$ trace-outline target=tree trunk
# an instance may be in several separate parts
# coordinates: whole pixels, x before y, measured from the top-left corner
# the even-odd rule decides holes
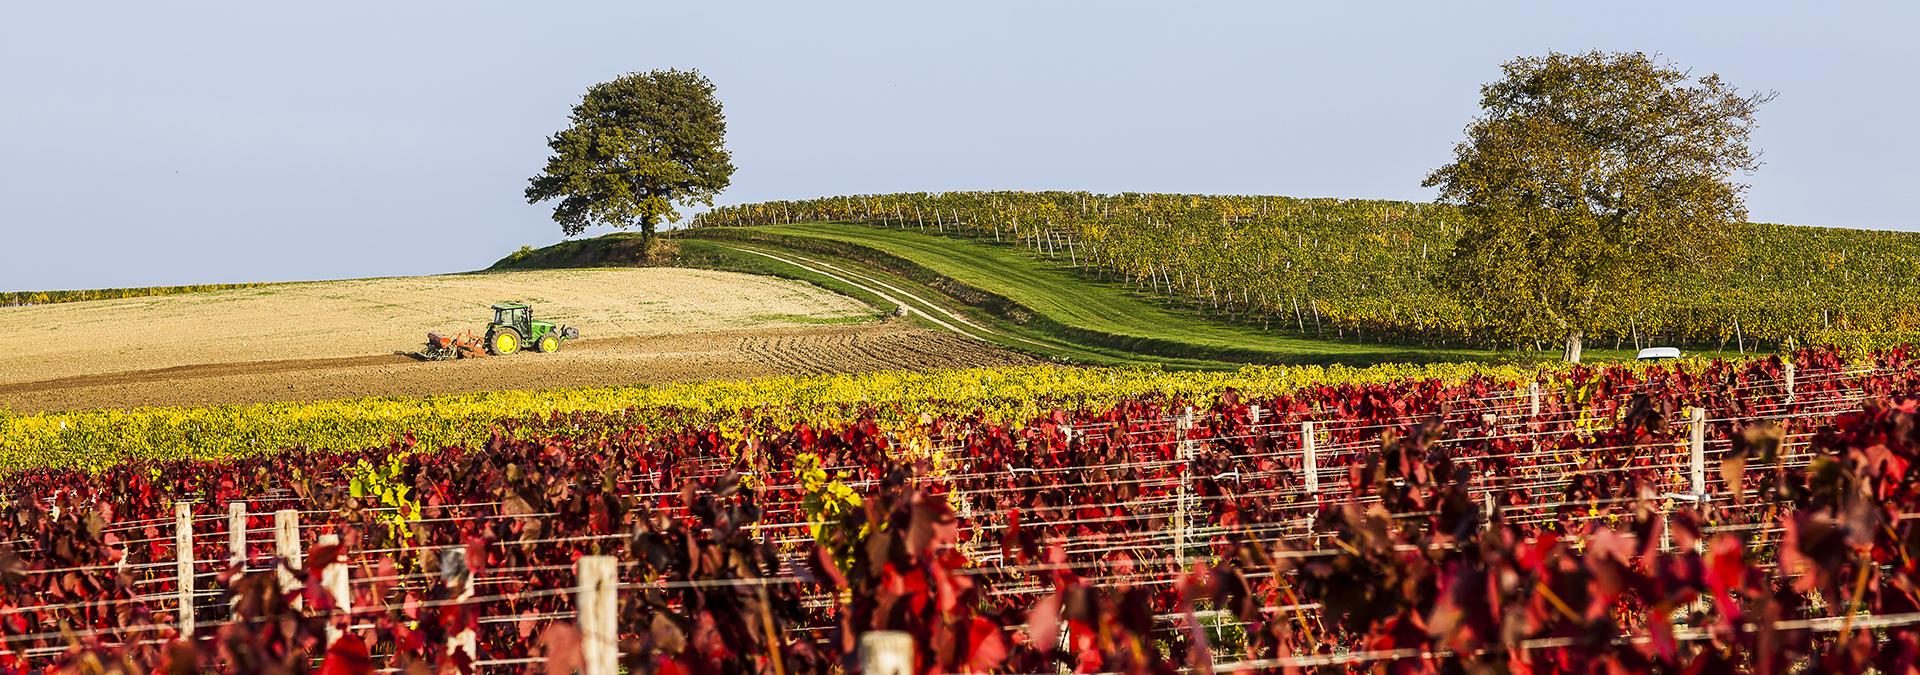
[[[1576,364],[1581,362],[1583,333],[1577,330],[1569,332],[1567,337],[1564,356],[1567,363]]]
[[[637,225],[642,235],[641,250],[643,259],[651,249],[653,241],[658,233],[659,222],[656,216],[647,215],[641,217],[632,224]]]

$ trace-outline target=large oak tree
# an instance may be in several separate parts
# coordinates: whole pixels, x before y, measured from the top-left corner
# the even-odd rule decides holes
[[[658,223],[678,220],[677,205],[700,203],[711,207],[714,197],[729,185],[734,166],[724,145],[725,119],[711,82],[697,71],[660,70],[628,74],[590,87],[572,112],[570,125],[549,138],[551,154],[542,173],[530,179],[525,195],[529,204],[558,199],[552,217],[569,237],[593,225],[639,226],[650,241]]]
[[[1756,109],[1773,95],[1743,94],[1714,74],[1698,77],[1646,54],[1592,52],[1519,58],[1504,64],[1504,78],[1481,87],[1482,114],[1469,125],[1451,163],[1433,172],[1424,184],[1439,188],[1439,201],[1460,205],[1471,220],[1440,273],[1439,283],[1492,321],[1503,339],[1517,342],[1547,336],[1564,337],[1566,360],[1578,363],[1586,332],[1633,314],[1652,285],[1684,276],[1707,274],[1726,265],[1737,242],[1733,227],[1745,220],[1744,186],[1732,176],[1758,169],[1758,155],[1748,147]]]

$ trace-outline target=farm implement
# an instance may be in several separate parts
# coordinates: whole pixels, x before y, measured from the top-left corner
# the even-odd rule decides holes
[[[566,340],[578,339],[579,333],[575,328],[550,322],[534,320],[530,305],[519,302],[502,302],[493,305],[494,317],[482,336],[467,331],[454,335],[443,335],[433,332],[428,333],[426,345],[418,356],[428,360],[445,360],[517,353],[530,346],[535,352],[548,353],[557,352]]]

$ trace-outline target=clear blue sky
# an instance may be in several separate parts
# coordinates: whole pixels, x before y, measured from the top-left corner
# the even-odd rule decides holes
[[[1751,180],[1750,210],[1757,221],[1913,229],[1920,142],[1912,121],[1920,105],[1917,3],[1695,2],[1113,3],[1026,2],[862,3],[254,2],[174,3],[5,2],[0,15],[0,290],[400,275],[478,269],[517,246],[561,239],[544,206],[526,206],[520,193],[546,155],[544,144],[586,85],[632,70],[698,67],[718,85],[738,171],[722,203],[866,192],[1000,188],[1192,192],[1429,199],[1420,179],[1445,159],[1476,108],[1477,87],[1514,55],[1594,49],[1655,51],[1700,73],[1716,71],[1741,88],[1778,90],[1754,138],[1768,162]]]

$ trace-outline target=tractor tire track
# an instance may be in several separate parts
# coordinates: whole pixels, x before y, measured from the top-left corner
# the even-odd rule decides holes
[[[877,296],[956,334],[987,344],[996,344],[986,336],[1028,345],[1046,351],[1057,352],[1064,351],[1082,355],[1090,353],[1084,345],[1065,342],[1040,341],[988,327],[912,292],[901,288],[872,273],[784,251],[778,254],[755,249],[732,246],[722,246],[735,251],[770,258],[850,285]],[[901,298],[911,299],[912,303],[902,301]]]
[[[960,335],[984,342],[991,342],[982,335],[987,335],[1019,341],[1040,347],[1053,347],[1044,343],[992,329],[911,292],[868,274],[823,261],[792,254],[779,255],[758,250],[728,246],[730,250],[762,256],[813,272],[837,280],[878,296],[910,313],[917,314],[940,326]],[[894,295],[911,299],[913,303],[904,302]],[[965,329],[954,324],[965,325]]]

